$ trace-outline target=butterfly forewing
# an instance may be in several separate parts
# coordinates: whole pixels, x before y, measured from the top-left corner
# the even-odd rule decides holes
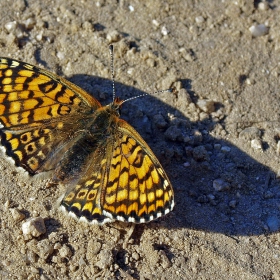
[[[63,156],[59,152],[73,136],[73,134],[81,124],[81,120],[84,119],[95,110],[101,106],[100,103],[78,87],[62,78],[55,75],[50,72],[25,63],[7,58],[0,58],[0,122],[2,126],[1,132],[1,143],[6,149],[6,153],[14,159],[17,166],[21,166],[31,174],[35,174],[38,170],[45,171],[53,169],[57,160],[53,156]],[[45,162],[49,163],[44,167]],[[53,159],[54,163],[50,163]]]

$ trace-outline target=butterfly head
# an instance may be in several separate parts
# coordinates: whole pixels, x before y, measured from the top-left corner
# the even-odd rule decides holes
[[[122,100],[118,97],[116,97],[112,103],[108,105],[111,109],[112,111],[117,112],[117,115],[120,116],[120,109],[122,105],[124,102],[124,100]]]

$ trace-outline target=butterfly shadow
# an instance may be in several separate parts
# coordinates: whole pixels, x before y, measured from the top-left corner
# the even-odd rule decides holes
[[[279,188],[279,183],[273,171],[268,167],[258,162],[231,142],[211,136],[211,132],[217,125],[226,130],[224,119],[217,121],[211,118],[211,113],[202,121],[192,122],[187,118],[184,110],[188,110],[187,106],[183,106],[176,94],[165,92],[159,94],[155,97],[151,95],[129,101],[122,106],[121,117],[130,123],[141,135],[155,153],[169,177],[174,189],[175,197],[175,209],[165,217],[152,222],[153,226],[171,228],[190,228],[198,230],[221,233],[229,235],[257,235],[265,233],[278,231],[280,226],[280,219],[277,207]],[[94,76],[76,75],[68,80],[78,85],[99,100],[104,106],[112,101],[112,84],[111,80]],[[125,99],[146,93],[138,89],[116,82],[116,96]],[[191,80],[181,81],[195,106],[197,101],[194,94],[191,90]],[[135,230],[141,234],[146,225],[139,224]],[[215,111],[221,108],[224,104],[215,104]],[[167,100],[169,104],[175,104],[176,108],[166,104],[163,100]]]

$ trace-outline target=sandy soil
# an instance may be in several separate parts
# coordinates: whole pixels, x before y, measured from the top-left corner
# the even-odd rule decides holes
[[[173,184],[176,204],[173,212],[156,221],[134,227],[118,222],[100,227],[79,223],[57,211],[55,202],[64,190],[62,186],[47,186],[48,180],[41,177],[30,179],[17,169],[1,153],[0,210],[1,215],[0,248],[0,279],[280,279],[280,212],[279,152],[280,126],[279,58],[280,54],[280,1],[180,1],[125,1],[73,1],[61,0],[55,1],[18,0],[1,2],[0,17],[0,55],[25,61],[48,69],[76,83],[105,104],[112,100],[108,43],[115,43],[116,94],[124,99],[144,93],[175,86],[175,93],[154,94],[125,103],[122,112],[124,118],[137,129],[159,158]],[[22,234],[22,225],[29,217],[43,217],[47,232],[39,237],[27,238]],[[261,36],[253,37],[249,28],[262,23],[267,32]]]

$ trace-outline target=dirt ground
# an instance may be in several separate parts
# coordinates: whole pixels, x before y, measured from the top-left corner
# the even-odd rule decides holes
[[[280,79],[280,1],[217,1],[151,1],[123,0],[117,1],[17,0],[1,2],[0,17],[0,54],[46,68],[74,82],[105,104],[112,102],[112,85],[110,75],[110,58],[108,44],[115,43],[115,59],[116,93],[123,99],[141,94],[174,87],[176,91],[153,94],[124,103],[121,116],[137,129],[158,157],[170,178],[175,192],[175,208],[169,215],[150,223],[133,226],[119,222],[96,227],[78,223],[57,210],[56,201],[64,190],[63,186],[48,186],[48,179],[41,177],[29,178],[16,168],[2,152],[0,162],[0,214],[0,279],[236,279],[280,279],[280,159]],[[26,238],[22,231],[22,224],[32,217],[43,217],[47,232],[37,237]]]

